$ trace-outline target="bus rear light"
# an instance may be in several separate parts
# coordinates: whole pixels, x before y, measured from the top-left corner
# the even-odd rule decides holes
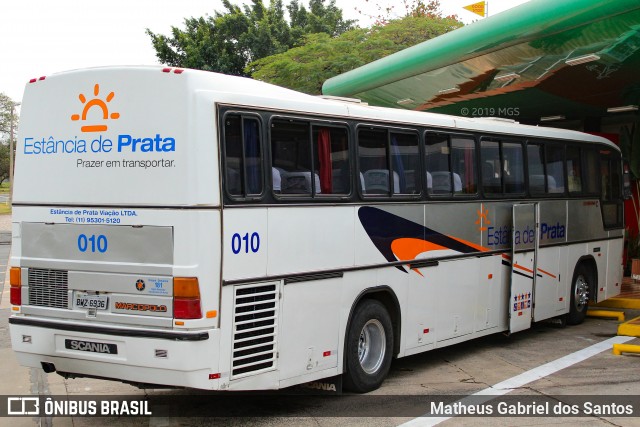
[[[202,318],[202,313],[199,299],[183,299],[174,297],[174,318],[179,319],[198,319]]]
[[[185,71],[182,69],[175,69],[174,72],[174,74],[181,74]]]
[[[13,287],[13,285],[10,289],[10,304],[16,306],[20,306],[21,304],[21,288],[19,287]]]
[[[199,283],[197,277],[176,277],[173,279],[174,297],[187,298],[200,298],[199,287]]]
[[[10,285],[20,287],[21,285],[21,268],[19,267],[11,267],[10,272]]]
[[[21,267],[12,267],[10,270],[10,304],[17,306],[21,305]]]
[[[177,277],[173,279],[174,295],[174,318],[179,319],[198,319],[202,318],[202,313],[200,301],[199,285],[197,277]]]
[[[219,379],[221,378],[221,374],[219,373],[215,373],[213,374],[209,374],[209,378],[210,380]]]

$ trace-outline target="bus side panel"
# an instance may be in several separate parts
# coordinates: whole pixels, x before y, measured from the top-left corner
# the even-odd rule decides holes
[[[609,246],[608,241],[602,241],[598,242],[590,242],[587,247],[587,252],[595,261],[597,268],[597,288],[594,289],[595,294],[590,292],[589,299],[597,301],[603,301],[606,297],[606,288],[608,255],[608,250]]]
[[[538,254],[538,273],[535,288],[534,315],[534,321],[538,321],[557,316],[557,303],[563,288],[560,281],[560,247],[551,247],[549,248],[540,248]]]
[[[607,272],[606,293],[605,298],[609,298],[617,296],[621,291],[622,279],[623,275],[622,256],[624,241],[622,237],[622,231],[617,231],[620,235],[620,239],[616,240],[609,240],[608,260],[607,264],[608,268]],[[614,230],[611,234],[615,233]]]
[[[481,262],[479,266],[476,311],[475,332],[481,331],[497,327],[503,328],[507,328],[507,311],[509,295],[508,281],[500,279],[504,276],[506,269],[502,264],[502,256],[499,254],[488,257],[482,257],[477,259]]]
[[[338,341],[339,335],[339,311],[336,306],[339,300],[340,289],[343,284],[341,278],[307,281],[286,284],[283,289],[282,313],[280,329],[279,354],[280,379],[285,380],[332,368],[337,368],[339,358],[342,354]]]
[[[222,250],[223,256],[223,281],[236,280],[248,278],[257,278],[266,276],[268,255],[270,243],[268,238],[267,225],[267,208],[233,209],[226,208],[223,212],[223,246]]]
[[[351,206],[334,206],[330,207],[273,207],[268,209],[268,232],[269,246],[267,275],[274,276],[328,270],[354,266],[354,245],[353,238],[354,234],[355,208]]]
[[[406,299],[403,303],[406,308],[404,317],[402,320],[403,334],[405,345],[405,349],[412,352],[410,353],[431,350],[435,345],[435,319],[437,319],[439,303],[437,299],[437,290],[436,285],[440,275],[440,270],[436,267],[429,267],[411,271],[410,274],[411,279]]]

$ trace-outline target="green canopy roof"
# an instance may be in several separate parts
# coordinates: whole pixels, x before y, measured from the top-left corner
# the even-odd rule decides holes
[[[498,116],[536,122],[541,115],[572,114],[580,117],[599,116],[606,113],[606,108],[640,103],[640,0],[533,0],[520,6],[412,47],[326,81],[323,87],[323,94],[359,98],[373,105],[439,112],[471,116]]]

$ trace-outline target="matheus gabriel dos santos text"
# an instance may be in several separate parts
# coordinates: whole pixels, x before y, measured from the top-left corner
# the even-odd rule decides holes
[[[595,403],[586,401],[580,404],[569,404],[561,402],[554,403],[548,402],[537,403],[535,401],[528,403],[522,403],[500,402],[496,404],[466,404],[462,402],[458,402],[451,404],[446,404],[442,402],[431,402],[430,415],[434,416],[441,415],[516,415],[526,416],[579,415],[634,415],[634,410],[633,405],[629,404],[609,403]]]

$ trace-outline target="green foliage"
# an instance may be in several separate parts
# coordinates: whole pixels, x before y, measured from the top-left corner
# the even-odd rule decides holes
[[[355,29],[344,33],[337,37],[331,37],[327,34],[313,34],[305,36],[302,45],[293,49],[252,62],[245,71],[254,78],[310,94],[320,94],[323,82],[332,77],[458,28],[464,24],[451,17],[444,18],[437,16],[430,17],[409,15],[401,19],[391,21],[384,25],[378,25],[368,29]]]
[[[13,119],[14,143],[17,131],[18,123],[18,116],[15,110],[16,103],[10,98],[3,93],[0,93],[0,184],[9,178],[9,148],[11,129],[11,123]]]
[[[229,0],[223,0],[225,13],[215,12],[213,16],[184,19],[184,30],[173,26],[170,36],[154,33],[147,29],[158,59],[161,63],[172,66],[199,69],[234,75],[247,76],[245,69],[250,62],[285,51],[294,46],[306,34],[321,32],[336,36],[354,27],[352,21],[343,19],[341,9],[337,8],[334,0],[325,5],[325,0],[310,0],[309,11],[296,0],[291,3],[287,8],[291,17],[291,25],[286,21],[282,0],[271,0],[267,8],[261,0],[252,0],[251,5],[238,6],[231,4]]]
[[[436,19],[442,17],[439,0],[427,0],[426,2],[422,0],[402,0],[399,2],[400,8],[396,8],[394,4],[383,6],[379,4],[374,4],[378,13],[373,15],[367,14],[357,7],[356,9],[359,13],[375,21],[374,26],[380,26],[385,25],[392,21],[401,17],[419,17]],[[446,18],[456,20],[458,15],[451,15]],[[366,3],[374,3],[367,0],[365,0]],[[400,9],[400,15],[397,14]]]

